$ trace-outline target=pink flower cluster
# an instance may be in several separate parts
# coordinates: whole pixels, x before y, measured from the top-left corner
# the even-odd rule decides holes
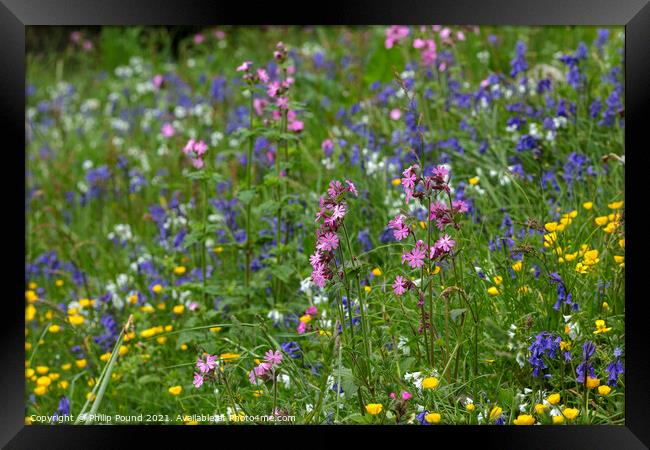
[[[73,43],[81,48],[84,52],[90,52],[94,47],[93,42],[87,39],[84,39],[82,33],[78,31],[75,31],[70,34],[70,38]]]
[[[447,225],[455,223],[454,222],[453,218],[455,214],[462,214],[468,211],[468,206],[463,200],[454,200],[450,209],[445,203],[439,201],[432,204],[431,203],[429,219],[431,220],[435,220],[437,228],[443,230]]]
[[[416,38],[413,42],[413,47],[420,50],[420,54],[423,65],[428,66],[433,65],[436,61],[437,57],[436,46],[434,39],[424,39]]]
[[[196,388],[200,388],[211,371],[213,371],[217,366],[217,356],[213,355],[207,354],[204,361],[202,358],[198,358],[196,365],[199,371],[194,373],[194,378],[193,383]]]
[[[401,399],[404,401],[406,401],[412,397],[412,394],[407,391],[402,391],[400,395]],[[390,398],[392,399],[396,399],[396,395],[395,392],[391,392],[390,394]]]
[[[392,48],[396,43],[398,43],[409,35],[409,28],[405,26],[394,25],[389,27],[386,31],[385,48],[388,49]]]
[[[316,252],[310,256],[310,262],[313,268],[311,277],[313,282],[320,287],[324,287],[327,281],[331,279],[333,274],[329,266],[334,257],[334,250],[338,248],[339,242],[337,231],[347,212],[347,204],[345,201],[345,197],[349,192],[358,197],[358,192],[354,184],[346,179],[344,186],[339,180],[334,180],[330,182],[326,198],[320,197],[320,208],[316,215],[316,221],[321,223],[316,233],[317,239]]]
[[[207,150],[207,146],[203,140],[196,141],[191,138],[183,149],[183,153],[191,157],[192,163],[195,168],[200,169],[204,167],[203,156]]]
[[[265,355],[264,361],[259,364],[249,372],[249,380],[251,384],[260,384],[273,378],[275,371],[275,367],[281,363],[283,359],[283,354],[279,351],[268,350]]]
[[[304,317],[308,320],[300,320],[297,329],[298,334],[304,334],[307,329],[307,324],[317,315],[318,311],[316,307],[312,305],[305,310]]]
[[[422,240],[418,240],[414,248],[409,251],[404,251],[402,257],[402,264],[407,263],[412,268],[421,268],[424,264],[425,258],[429,258],[430,260],[439,259],[451,252],[456,242],[448,235],[446,234],[439,238],[432,246],[428,247]]]

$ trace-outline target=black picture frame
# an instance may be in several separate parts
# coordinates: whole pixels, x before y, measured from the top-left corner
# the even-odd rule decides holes
[[[604,0],[501,0],[483,1],[455,0],[382,2],[365,0],[349,4],[334,2],[299,6],[281,5],[276,2],[258,4],[187,0],[183,1],[123,0],[0,0],[0,122],[3,126],[4,162],[2,201],[7,211],[5,222],[11,228],[3,235],[5,244],[12,244],[4,274],[11,288],[3,300],[3,317],[0,374],[0,445],[15,449],[116,447],[133,439],[133,431],[144,431],[149,445],[168,443],[172,435],[190,444],[204,438],[218,445],[226,434],[238,435],[240,444],[263,442],[281,432],[288,432],[292,436],[286,443],[275,441],[278,446],[300,441],[304,445],[339,445],[342,437],[330,438],[330,433],[345,432],[366,448],[385,447],[387,438],[406,444],[414,437],[423,439],[426,445],[441,445],[441,438],[463,446],[487,445],[502,448],[612,448],[633,449],[650,447],[650,399],[647,325],[648,321],[643,270],[647,247],[643,219],[645,196],[644,178],[647,174],[650,149],[647,138],[650,97],[650,5],[647,0],[608,1]],[[19,150],[25,143],[25,26],[33,25],[160,25],[271,24],[390,24],[563,25],[625,25],[625,61],[625,142],[627,161],[625,176],[626,204],[626,370],[625,426],[520,427],[484,427],[454,426],[432,427],[381,427],[337,426],[257,427],[157,427],[151,430],[133,426],[24,426],[24,391],[23,292],[20,256],[25,249],[25,216],[20,220],[21,198],[13,193],[25,174],[17,168],[25,163],[25,154]]]

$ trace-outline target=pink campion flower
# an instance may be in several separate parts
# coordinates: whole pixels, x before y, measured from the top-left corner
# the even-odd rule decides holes
[[[287,74],[292,75],[295,73],[296,69],[296,67],[292,65],[291,65],[287,67]]]
[[[194,139],[190,139],[186,144],[186,145],[183,149],[183,153],[187,155],[188,154],[194,151],[195,140]]]
[[[311,264],[314,269],[317,265],[321,264],[322,253],[318,250],[316,250],[316,252],[312,255],[311,255],[309,259]]]
[[[395,392],[392,392],[389,394],[390,398],[395,399],[396,397],[396,396]]]
[[[194,158],[196,159],[192,159],[192,164],[196,169],[200,169],[204,167],[204,161],[200,158]]]
[[[253,106],[255,111],[258,116],[262,116],[264,112],[264,109],[268,103],[266,100],[258,98],[253,99]]]
[[[434,246],[442,251],[446,253],[450,251],[455,245],[455,241],[451,239],[450,235],[445,234],[445,235],[439,238],[436,242]]]
[[[443,63],[439,64],[438,69],[439,71],[444,72],[446,70],[447,66],[445,62],[441,62]]]
[[[413,195],[413,190],[406,188],[404,190],[406,195],[405,199],[405,203],[408,204],[411,199],[414,198]]]
[[[443,218],[447,212],[447,209],[445,204],[439,201],[436,202],[432,204],[431,205],[430,210],[430,214],[429,218],[430,220]]]
[[[286,97],[278,97],[276,101],[276,106],[281,110],[289,109],[288,108],[288,98]]]
[[[269,350],[265,353],[265,356],[264,360],[269,363],[273,365],[278,365],[282,362],[283,358],[282,352],[278,351]]]
[[[441,183],[446,181],[445,180],[446,176],[449,174],[449,170],[445,166],[442,165],[435,167],[432,171],[433,176],[436,181]]]
[[[389,27],[386,31],[385,48],[389,49],[393,47],[395,43],[398,43],[406,37],[409,33],[409,28],[405,26],[394,25]]]
[[[399,108],[395,108],[390,111],[389,115],[392,120],[399,120],[401,117],[401,111]]]
[[[199,33],[198,33],[194,35],[193,40],[194,44],[199,45],[204,42],[204,38],[203,34]]]
[[[409,228],[404,225],[402,225],[402,227],[393,230],[393,234],[396,240],[400,241],[408,237],[410,233],[410,232]]]
[[[402,399],[406,401],[412,397],[412,394],[407,391],[402,391],[401,394]]]
[[[206,152],[207,148],[207,144],[203,141],[202,140],[197,142],[194,145],[194,149],[195,153],[199,156],[201,156]]]
[[[164,79],[162,75],[158,74],[153,77],[152,82],[154,86],[154,87],[159,88],[162,86]]]
[[[339,242],[338,236],[332,232],[328,232],[320,236],[319,236],[316,248],[323,251],[330,251],[334,250],[338,248]]]
[[[406,261],[411,268],[421,268],[424,264],[425,253],[417,246],[412,250],[404,254],[403,257],[403,262]]]
[[[214,37],[218,39],[219,40],[223,40],[226,36],[225,32],[221,31],[223,30],[215,29],[213,33]]]
[[[452,202],[452,207],[455,213],[464,213],[468,211],[468,206],[466,202],[462,200],[456,200]]]
[[[236,68],[236,70],[237,72],[248,71],[252,65],[252,61],[246,61]]]
[[[441,39],[445,40],[449,38],[451,34],[451,30],[449,28],[445,28],[440,31],[439,35]]]
[[[170,138],[171,137],[175,134],[175,130],[172,124],[168,123],[164,123],[161,129],[161,131],[162,135],[166,138]]]
[[[82,45],[82,49],[87,52],[92,50],[94,47],[93,43],[89,40],[85,40]]]
[[[414,188],[417,178],[416,174],[414,170],[412,170],[412,167],[407,168],[403,173],[403,177],[401,181],[401,182],[405,189],[410,189]]]
[[[257,72],[259,78],[262,83],[267,84],[270,80],[269,76],[265,69],[258,69]]]
[[[329,185],[327,192],[330,198],[334,198],[341,194],[344,190],[343,186],[341,182],[337,180],[332,180]]]
[[[312,316],[315,316],[317,313],[318,312],[317,307],[312,305],[306,309],[305,314]]]
[[[202,373],[206,373],[215,368],[216,366],[216,358],[218,358],[214,355],[207,355],[205,361],[204,361],[200,358],[198,358],[196,365],[196,366],[200,371]]]
[[[325,267],[321,262],[315,266],[311,276],[312,281],[318,286],[322,288],[325,286],[327,279],[324,272]]]
[[[262,377],[266,375],[271,369],[272,368],[272,364],[268,362],[262,362],[253,369],[256,376],[258,377]]]
[[[425,42],[423,39],[417,38],[413,40],[413,48],[419,49],[424,47],[425,46]]]
[[[393,219],[388,222],[389,226],[393,229],[398,229],[402,227],[403,225],[403,220],[404,216],[400,214],[397,214]]]
[[[346,205],[345,203],[342,203],[335,205],[332,211],[332,215],[330,218],[334,221],[338,220],[339,219],[343,219],[346,213]]]
[[[463,31],[458,31],[456,34],[456,39],[459,41],[464,41],[465,39],[465,35]]]
[[[306,323],[301,321],[298,326],[297,329],[297,333],[300,334],[304,334],[306,331]]]
[[[298,132],[302,131],[304,127],[304,123],[305,122],[296,120],[290,123],[289,123],[287,128],[289,131]]]
[[[359,196],[359,194],[355,186],[351,181],[347,180],[345,181],[348,186],[348,190],[352,193],[357,197]]]
[[[395,294],[399,296],[403,295],[406,291],[406,284],[402,276],[397,276],[392,286],[393,289]]]
[[[251,370],[249,373],[249,380],[251,384],[257,384],[257,380],[258,381],[256,376],[254,370]]]
[[[280,85],[278,81],[275,81],[268,83],[266,92],[269,97],[276,97],[280,89]]]
[[[195,387],[196,388],[200,388],[204,382],[204,379],[202,375],[198,373],[194,373],[194,378],[193,383]]]
[[[188,306],[188,308],[190,311],[194,311],[198,309],[199,308],[199,304],[196,302],[190,302]]]

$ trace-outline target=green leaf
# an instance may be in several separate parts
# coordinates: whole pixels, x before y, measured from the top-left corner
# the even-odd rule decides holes
[[[255,195],[255,189],[242,189],[244,190],[240,190],[237,194],[237,197],[240,202],[245,205],[248,205],[253,199]]]
[[[289,281],[290,276],[294,273],[294,269],[292,267],[285,265],[277,265],[270,268],[271,273],[285,283]]]

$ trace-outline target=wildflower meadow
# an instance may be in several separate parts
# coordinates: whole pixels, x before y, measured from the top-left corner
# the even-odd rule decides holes
[[[572,27],[395,26],[360,27],[217,27],[180,31],[172,27],[117,27],[28,29],[26,97],[25,418],[27,424],[198,424],[571,425],[624,423],[625,373],[624,28]]]

